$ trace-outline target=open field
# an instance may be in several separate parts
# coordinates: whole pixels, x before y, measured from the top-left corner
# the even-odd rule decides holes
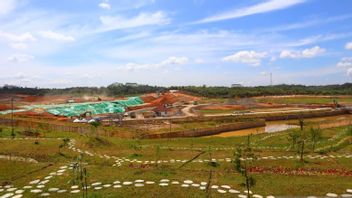
[[[319,104],[308,100],[300,103],[301,99],[292,98],[273,104],[269,101],[256,101],[259,99],[210,100],[208,104],[192,104],[197,97],[184,94],[167,94],[159,96],[151,94],[142,96],[143,104],[129,107],[126,112],[134,112],[138,114],[136,118],[128,117],[121,121],[108,115],[94,115],[89,119],[102,116],[101,125],[95,126],[89,123],[76,123],[72,120],[83,118],[56,116],[42,110],[35,109],[14,114],[15,130],[11,132],[11,114],[1,115],[0,132],[0,196],[11,197],[36,197],[40,196],[63,197],[82,197],[86,185],[89,197],[176,197],[246,197],[245,179],[237,170],[235,164],[237,158],[235,154],[238,148],[250,149],[255,158],[242,158],[242,162],[251,162],[247,170],[256,182],[250,189],[253,197],[279,196],[324,196],[330,193],[346,196],[352,196],[352,136],[351,115],[342,109],[333,109],[330,99],[318,98]],[[164,134],[168,137],[172,133],[194,133],[216,131],[215,136],[182,138],[142,139],[147,135]],[[161,110],[169,105],[170,115],[147,118],[141,116],[151,109]],[[301,161],[298,142],[293,143],[291,138],[293,134],[299,134],[305,143]],[[311,137],[312,129],[320,131],[319,139],[313,144]],[[87,171],[84,175],[85,183],[77,179],[78,169]],[[304,118],[303,131],[300,130],[298,118],[305,115],[315,118]],[[231,127],[237,127],[242,124],[248,124],[245,129],[232,131]],[[259,127],[250,123],[264,123]],[[2,102],[8,109],[10,103]],[[349,97],[345,97],[345,103],[349,102]],[[61,101],[58,105],[67,105]],[[227,130],[219,134],[222,128]],[[107,98],[105,101],[118,99]],[[42,101],[35,105],[40,107]],[[279,119],[280,121],[264,121]]]
[[[94,187],[107,185],[100,190],[91,188],[87,191],[90,197],[124,197],[128,196],[161,197],[172,196],[177,192],[178,197],[205,197],[207,193],[199,188],[200,182],[211,183],[212,188],[208,192],[213,197],[232,197],[244,192],[244,188],[241,184],[244,179],[234,170],[234,165],[231,161],[234,157],[235,148],[246,142],[246,137],[212,138],[197,138],[158,140],[139,140],[99,137],[92,136],[88,137],[70,133],[49,132],[38,139],[22,139],[21,128],[16,128],[16,140],[10,140],[10,127],[2,127],[0,143],[0,154],[26,157],[36,159],[38,163],[21,162],[10,160],[1,160],[0,170],[0,182],[4,185],[13,185],[16,190],[21,189],[26,185],[43,191],[37,194],[26,188],[24,192],[25,197],[34,197],[47,192],[53,197],[80,197],[82,191],[78,192],[71,180],[74,178],[72,169],[66,168],[60,168],[76,161],[76,157],[82,152],[84,165],[88,173],[87,179],[89,185],[98,182],[103,183]],[[344,194],[352,185],[352,162],[351,127],[326,128],[322,132],[322,138],[317,145],[316,152],[312,152],[311,145],[307,146],[305,153],[305,162],[301,162],[296,158],[296,154],[289,146],[288,134],[295,129],[273,134],[264,134],[252,135],[251,144],[257,157],[253,164],[253,168],[251,172],[257,183],[252,189],[253,193],[265,196],[269,195],[280,196],[288,195],[293,196],[305,196],[312,195],[321,196],[331,193]],[[73,143],[64,147],[59,152],[59,147],[64,137],[69,138]],[[41,184],[28,183],[40,178],[40,182],[48,180],[48,183]],[[56,188],[68,191],[60,193],[54,192]],[[2,194],[6,194],[8,190],[3,187],[4,191]],[[54,177],[47,179],[42,179],[51,175]],[[55,175],[52,173],[60,173],[63,169],[62,174]],[[117,184],[117,180],[126,184]],[[230,194],[227,184],[232,189]],[[343,140],[348,143],[339,144]],[[189,187],[183,182],[190,183]],[[193,187],[191,181],[196,184]],[[218,188],[214,188],[222,185],[226,185]],[[212,176],[209,180],[210,171]],[[305,131],[309,132],[309,128]],[[199,156],[192,160],[195,156]]]
[[[257,101],[261,103],[285,104],[333,104],[334,100],[342,104],[351,104],[352,102],[352,97],[350,96],[287,96],[273,97],[267,96],[269,97],[257,97],[256,100]]]

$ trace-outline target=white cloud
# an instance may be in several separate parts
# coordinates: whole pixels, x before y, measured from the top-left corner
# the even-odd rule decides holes
[[[348,42],[347,44],[346,42],[345,48],[349,50],[352,50],[352,42]]]
[[[349,68],[347,71],[347,75],[350,76],[352,76],[352,68]]]
[[[23,54],[15,54],[17,55],[13,55],[9,57],[8,56],[8,61],[15,63],[22,63],[27,62],[35,58],[34,57],[34,56]]]
[[[28,48],[28,45],[24,43],[10,43],[10,47],[16,49],[23,50]]]
[[[145,64],[129,63],[121,67],[120,68],[120,69],[127,70],[139,70],[148,69],[146,70],[153,69],[158,69],[174,65],[183,65],[188,63],[189,61],[190,60],[186,57],[170,57],[165,60],[159,63],[153,64]]]
[[[352,57],[346,57],[342,58],[337,64],[337,67],[348,68],[350,68],[348,67],[352,68]]]
[[[1,0],[0,3],[0,15],[5,15],[10,13],[15,9],[17,4],[17,0]]]
[[[338,62],[336,66],[340,68],[345,68],[346,70],[346,72],[348,76],[352,76],[352,57],[345,57],[343,58]]]
[[[202,59],[198,58],[193,61],[197,64],[202,64],[206,62]]]
[[[101,23],[105,26],[102,31],[107,31],[117,29],[125,29],[138,27],[150,25],[162,25],[167,24],[171,21],[163,11],[156,11],[158,12],[150,13],[141,13],[138,15],[132,18],[127,18],[120,16],[104,16],[100,17],[100,19]]]
[[[252,15],[269,12],[284,9],[305,2],[305,0],[268,0],[265,2],[261,3],[247,7],[237,9],[219,14],[214,16],[208,17],[197,22],[195,23],[205,23],[218,21],[237,18]]]
[[[318,56],[322,54],[326,51],[324,48],[320,48],[319,46],[317,46],[307,49],[302,50],[304,51],[299,51],[283,50],[280,54],[280,58],[290,58],[294,59],[303,58],[312,58]]]
[[[9,41],[14,42],[21,42],[36,41],[37,39],[30,33],[16,34],[4,32],[0,31],[0,38],[2,38]]]
[[[248,64],[254,66],[258,66],[261,64],[261,60],[267,56],[267,53],[263,52],[249,51],[239,51],[239,52],[232,54],[234,55],[227,56],[223,58],[223,61],[230,62],[234,62]]]
[[[52,31],[40,31],[39,34],[44,38],[55,40],[68,42],[72,42],[75,41],[75,38],[71,36],[66,35]]]
[[[103,9],[110,10],[111,9],[111,5],[110,5],[108,0],[104,0],[106,1],[101,2],[98,6]]]

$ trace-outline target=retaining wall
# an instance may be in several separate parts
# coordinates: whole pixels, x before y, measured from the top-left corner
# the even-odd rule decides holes
[[[190,137],[196,137],[214,135],[224,132],[232,131],[251,128],[260,127],[264,127],[265,125],[265,120],[255,120],[257,121],[243,122],[236,123],[230,124],[226,124],[216,127],[212,127],[200,129],[189,130],[172,132],[157,134],[146,134],[142,135],[142,138],[147,138],[151,139],[160,138],[169,138]]]

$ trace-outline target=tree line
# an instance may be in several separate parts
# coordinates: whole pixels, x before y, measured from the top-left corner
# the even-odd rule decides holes
[[[45,95],[99,95],[118,96],[133,95],[157,92],[163,92],[169,90],[178,90],[192,94],[205,97],[221,97],[225,98],[240,97],[248,97],[268,95],[296,95],[300,94],[304,95],[308,94],[313,95],[352,95],[352,83],[347,83],[339,85],[308,86],[302,85],[290,85],[282,84],[284,85],[265,86],[239,87],[211,86],[175,86],[167,87],[144,85],[127,85],[114,83],[106,87],[80,87],[64,88],[60,89],[56,88],[48,89],[50,88],[34,88],[11,86],[6,86],[0,87],[0,94],[21,94],[42,96]]]

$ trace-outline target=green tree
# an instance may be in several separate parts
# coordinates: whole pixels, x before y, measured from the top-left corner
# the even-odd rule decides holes
[[[310,132],[310,140],[312,144],[312,149],[314,153],[316,146],[317,142],[321,140],[322,136],[322,133],[320,128],[315,128],[311,127]]]
[[[295,150],[295,149],[297,142],[298,139],[300,135],[299,132],[298,132],[295,130],[291,131],[288,135],[288,140],[291,144],[291,149],[294,150]]]

